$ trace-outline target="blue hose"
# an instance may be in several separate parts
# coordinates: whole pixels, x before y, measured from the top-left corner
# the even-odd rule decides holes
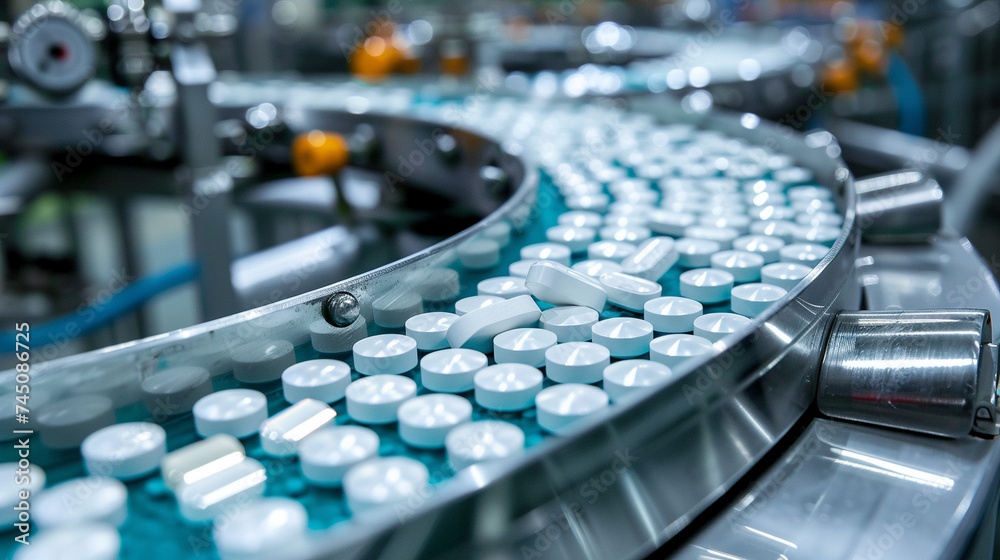
[[[30,334],[31,347],[36,347],[68,340],[89,334],[134,311],[158,295],[185,284],[197,278],[199,272],[197,264],[187,263],[155,275],[142,278],[128,285],[104,302],[82,307],[68,315],[40,325],[31,325]],[[0,352],[9,353],[14,351],[15,331],[4,331],[0,340],[10,341]]]
[[[916,80],[899,53],[892,52],[890,56],[887,77],[896,99],[898,116],[898,129],[902,132],[921,137],[925,132],[926,120],[926,109],[922,92]]]

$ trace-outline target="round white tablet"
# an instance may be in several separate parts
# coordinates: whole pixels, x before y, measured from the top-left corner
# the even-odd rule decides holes
[[[622,266],[614,261],[601,259],[592,259],[588,260],[584,260],[574,264],[571,269],[581,273],[591,278],[597,279],[603,274],[622,271]]]
[[[403,326],[408,318],[423,312],[423,299],[416,291],[409,291],[398,293],[388,293],[372,301],[372,313],[375,324],[388,328],[397,328]]]
[[[367,323],[363,316],[358,316],[352,324],[346,327],[338,327],[331,325],[322,319],[316,320],[310,324],[311,343],[315,351],[323,353],[340,353],[349,352],[357,341],[367,337]]]
[[[761,271],[762,282],[783,288],[788,292],[800,283],[799,282],[811,272],[812,268],[803,264],[779,262],[764,266]]]
[[[448,394],[430,394],[416,397],[402,404],[398,410],[399,433],[402,440],[412,446],[422,448],[440,448],[444,446],[446,436],[454,427],[471,420],[472,406],[468,400],[459,396]]]
[[[18,521],[19,514],[25,507],[30,508],[30,498],[41,492],[45,485],[46,475],[42,468],[32,464],[26,469],[21,469],[16,462],[0,464],[0,522],[6,527]],[[29,499],[22,505],[20,510],[13,509],[22,502],[19,493],[26,490],[29,494]]]
[[[392,423],[397,420],[396,414],[397,410],[402,403],[416,396],[417,388],[416,384],[412,379],[398,375],[374,375],[356,380],[349,385],[346,390],[347,410],[350,417],[359,423],[370,424],[383,424]]]
[[[88,435],[99,429],[115,423],[113,402],[109,398],[99,395],[80,395],[48,403],[39,408],[35,421],[42,440],[47,446],[56,449],[76,448]]]
[[[353,348],[354,360],[354,368],[360,373],[364,375],[397,374],[405,373],[418,365],[417,341],[407,335],[389,334],[371,336],[356,343]]]
[[[196,401],[212,391],[212,387],[209,372],[202,367],[188,366],[168,369],[157,373],[143,380],[141,384],[141,389],[145,406],[155,420],[162,420],[174,415],[190,411]]]
[[[536,398],[537,420],[540,427],[547,431],[561,435],[569,432],[573,423],[578,420],[608,407],[609,403],[609,396],[603,390],[591,385],[575,383],[567,383],[549,387],[540,392]]]
[[[286,401],[290,403],[295,403],[307,398],[311,398],[328,403],[333,403],[343,398],[347,386],[351,381],[351,370],[347,363],[338,360],[324,359],[316,359],[298,363],[286,369],[282,375],[283,394]]]
[[[527,409],[533,405],[535,395],[541,390],[543,378],[542,374],[537,368],[523,364],[513,363],[493,365],[482,369],[474,376],[476,402],[481,406],[488,409],[502,411],[514,411]]]
[[[834,227],[812,225],[810,226],[802,226],[793,237],[794,241],[800,243],[809,243],[823,245],[828,247],[832,246],[839,236],[841,229]]]
[[[267,400],[264,394],[258,391],[247,389],[230,389],[217,392],[202,398],[194,405],[193,410],[196,432],[203,437],[209,437],[216,434],[228,434],[238,438],[244,438],[256,433],[260,425],[267,417]]]
[[[166,453],[166,434],[163,428],[157,424],[146,422],[129,422],[105,427],[89,435],[81,444],[81,452],[86,470],[89,475],[111,477],[123,480],[130,480],[144,476],[157,470],[161,459]]]
[[[651,230],[645,227],[635,226],[617,227],[619,226],[607,226],[600,229],[598,233],[601,240],[608,241],[616,241],[637,244],[642,242],[650,238],[652,234]]]
[[[607,347],[612,357],[635,357],[648,352],[649,344],[653,337],[653,328],[651,324],[644,320],[634,318],[620,317],[600,321],[592,327],[592,338],[593,342]]]
[[[733,333],[739,332],[748,327],[752,319],[733,313],[710,313],[697,318],[694,322],[694,335],[702,337],[712,342],[718,341]]]
[[[701,268],[710,266],[710,259],[712,255],[721,250],[721,246],[718,242],[704,239],[686,238],[682,238],[677,240],[674,246],[678,253],[678,265],[688,268]]]
[[[431,312],[413,316],[405,322],[405,333],[416,342],[417,350],[437,350],[448,346],[446,335],[449,327],[460,316],[456,314],[444,312]]]
[[[591,340],[591,328],[599,319],[599,313],[595,310],[587,307],[577,306],[563,306],[548,309],[542,312],[540,318],[540,324],[543,328],[553,332],[556,336],[558,342],[587,341]]]
[[[651,324],[656,332],[671,333],[692,332],[694,319],[703,314],[703,305],[697,301],[689,298],[670,296],[656,298],[648,301],[644,305],[644,319]]]
[[[589,245],[587,249],[587,258],[593,260],[608,260],[616,262],[620,261],[634,252],[636,248],[635,244],[622,241],[599,241]]]
[[[458,271],[448,268],[438,268],[434,267],[416,272],[407,281],[414,284],[413,288],[426,302],[440,302],[453,301],[460,292],[460,277]]]
[[[326,487],[339,486],[345,473],[353,466],[377,455],[380,443],[378,435],[369,428],[350,425],[323,428],[309,435],[299,442],[298,451],[303,476],[314,485]]]
[[[477,372],[488,365],[488,360],[485,354],[475,350],[458,348],[456,349],[446,349],[430,353],[421,359],[420,366],[422,385],[432,391],[450,393],[458,393],[472,390],[474,386],[474,377]]]
[[[750,227],[751,234],[765,235],[782,239],[786,244],[792,242],[800,226],[790,221],[775,218],[752,223]]]
[[[795,220],[797,224],[805,226],[823,226],[836,228],[840,228],[843,223],[843,217],[835,213],[818,212],[810,214],[801,214],[796,216]]]
[[[770,284],[752,283],[734,287],[731,293],[731,306],[733,312],[749,317],[755,317],[764,311],[788,292],[784,289]]]
[[[525,295],[529,293],[525,285],[525,279],[520,277],[512,276],[502,276],[487,279],[480,281],[477,286],[477,293],[481,296],[492,296],[501,297],[507,299],[520,295]]]
[[[520,363],[536,367],[544,366],[546,350],[557,343],[557,337],[552,331],[536,328],[520,328],[507,331],[494,337],[494,358],[498,364],[503,363]]]
[[[33,537],[28,546],[20,546],[13,556],[13,560],[61,560],[67,558],[78,560],[118,560],[121,547],[121,539],[119,533],[114,527],[100,523],[83,523],[46,530]]]
[[[247,383],[263,383],[279,379],[284,370],[295,363],[294,347],[291,342],[284,340],[263,340],[244,345],[234,351],[232,356],[234,377],[239,381]]]
[[[546,375],[552,380],[559,383],[595,383],[601,380],[604,368],[610,363],[611,354],[607,347],[599,344],[588,342],[566,342],[553,347],[546,351]]]
[[[522,429],[511,423],[493,420],[484,420],[461,424],[450,431],[446,437],[445,444],[449,464],[453,470],[458,471],[473,464],[510,457],[523,452],[525,441],[525,435]]]
[[[127,499],[128,494],[125,485],[117,479],[97,476],[71,479],[51,487],[32,497],[31,510],[34,521],[43,529],[62,526],[96,522],[118,527],[124,523],[128,514]]]
[[[512,227],[507,221],[499,221],[487,227],[482,231],[481,235],[498,243],[501,248],[505,247],[510,243]]]
[[[684,233],[685,229],[696,224],[698,220],[694,213],[676,212],[664,209],[658,209],[651,212],[647,216],[647,227],[657,233],[674,237],[681,237]]]
[[[714,268],[727,271],[733,276],[735,282],[742,283],[756,281],[760,279],[760,270],[763,266],[765,261],[761,255],[748,252],[732,250],[718,252],[711,257],[711,266]]]
[[[565,201],[566,206],[573,210],[582,210],[587,211],[602,212],[606,210],[610,201],[608,195],[601,193],[596,194],[592,194],[568,197]]]
[[[496,296],[471,296],[457,301],[455,305],[456,315],[462,316],[468,313],[505,300],[505,298]]]
[[[603,373],[603,388],[613,402],[617,402],[628,395],[643,392],[650,388],[668,382],[673,376],[670,368],[660,363],[649,360],[631,359],[617,362],[606,367]]]
[[[519,257],[523,260],[547,260],[557,262],[565,266],[569,266],[571,258],[571,249],[564,244],[547,242],[528,245],[521,248]]]
[[[581,211],[569,211],[559,215],[558,222],[561,225],[580,227],[595,229],[599,227],[602,223],[602,219],[600,214],[595,212]]]
[[[689,359],[701,357],[712,354],[715,350],[710,341],[702,337],[688,334],[672,334],[655,338],[650,344],[650,359],[674,369]]]
[[[356,515],[377,507],[407,502],[416,496],[421,497],[428,491],[429,481],[429,471],[423,463],[407,457],[386,457],[370,459],[351,468],[343,477],[343,487],[349,507]]]
[[[257,559],[294,556],[302,553],[305,548],[305,540],[308,518],[305,508],[296,500],[280,497],[267,497],[249,502],[223,518],[217,519],[212,534],[217,552],[221,560],[252,560]]]
[[[715,303],[728,300],[730,296],[730,292],[734,284],[734,279],[731,273],[723,270],[702,268],[686,271],[680,275],[680,291],[682,296],[704,303]]]
[[[764,259],[765,264],[776,262],[780,259],[780,249],[785,246],[785,242],[779,237],[762,235],[747,235],[736,239],[733,243],[733,247],[735,250],[758,254]]]
[[[496,265],[499,261],[500,255],[500,245],[495,241],[491,239],[481,238],[475,238],[464,242],[458,246],[457,250],[459,261],[467,268],[475,270],[489,268]]]
[[[818,264],[826,255],[829,251],[829,248],[825,246],[811,243],[794,243],[781,249],[780,254],[781,261],[801,264],[812,267]]]
[[[709,240],[718,243],[722,249],[730,249],[733,241],[741,235],[741,232],[735,229],[696,225],[686,228],[684,233],[684,237],[698,239]]]
[[[546,229],[546,238],[551,242],[564,244],[568,247],[572,253],[580,253],[586,251],[588,245],[593,242],[596,236],[596,231],[592,228],[563,225],[558,225]]]

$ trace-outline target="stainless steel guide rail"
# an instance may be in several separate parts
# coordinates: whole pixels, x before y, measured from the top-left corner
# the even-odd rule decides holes
[[[715,355],[684,368],[679,379],[636,402],[614,407],[584,423],[572,436],[545,442],[521,458],[469,468],[403,513],[395,511],[346,523],[318,540],[310,553],[313,558],[638,558],[646,556],[691,525],[711,505],[724,496],[804,418],[814,403],[829,330],[839,312],[862,308],[862,285],[857,280],[862,232],[857,220],[858,192],[845,164],[828,149],[831,143],[807,142],[767,123],[719,114],[695,116],[697,126],[767,145],[813,171],[818,183],[832,190],[845,221],[830,253],[799,285],[752,323],[749,330],[718,343]],[[162,368],[197,364],[221,375],[231,369],[229,351],[247,342],[278,337],[300,344],[308,340],[310,322],[322,318],[324,304],[333,293],[352,293],[367,316],[373,299],[428,281],[433,270],[453,260],[456,246],[501,219],[518,226],[530,217],[540,179],[529,155],[514,156],[491,139],[447,125],[402,117],[307,108],[286,120],[295,132],[320,127],[349,133],[361,122],[374,127],[380,150],[371,167],[387,170],[413,150],[413,138],[426,138],[442,128],[456,140],[459,159],[430,158],[407,179],[442,189],[439,194],[464,197],[466,203],[490,214],[476,225],[427,250],[353,278],[250,311],[170,333],[35,366],[34,383],[55,394],[85,381],[112,376],[118,384]],[[968,441],[967,435],[957,446],[973,449],[983,486],[997,474],[998,444],[989,440]],[[803,438],[823,437],[822,427],[836,435],[853,430],[891,439],[899,434],[822,419]],[[481,172],[485,165],[503,170],[512,185],[508,193],[489,187]],[[710,549],[698,536],[691,544],[701,554]],[[247,108],[221,106],[220,113],[242,114]],[[919,447],[926,437],[907,434],[903,437]],[[950,445],[925,444],[945,454]],[[971,482],[950,487],[956,491],[975,487]],[[901,547],[884,551],[887,559],[902,551]],[[800,442],[790,452],[813,449]],[[802,547],[800,557],[810,557],[811,548]]]

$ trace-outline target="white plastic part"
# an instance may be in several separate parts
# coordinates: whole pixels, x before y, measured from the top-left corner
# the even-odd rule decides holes
[[[514,411],[527,409],[533,405],[535,396],[542,388],[543,375],[537,368],[523,364],[510,363],[494,365],[484,368],[476,373],[474,380],[475,386],[475,401],[484,408],[501,411]]]
[[[607,347],[612,357],[621,358],[639,356],[648,352],[650,343],[653,338],[653,326],[645,320],[625,317],[619,317],[600,321],[592,327],[592,338],[593,342]]]
[[[448,347],[446,335],[449,328],[459,316],[456,314],[444,312],[433,312],[416,315],[408,319],[405,324],[405,333],[416,342],[417,349],[426,351],[444,348]]]
[[[551,331],[556,335],[557,341],[561,343],[575,341],[589,341],[591,337],[591,328],[599,319],[599,313],[593,309],[581,306],[564,306],[547,309],[540,314],[540,323],[541,327]]]
[[[86,470],[89,475],[111,477],[123,480],[130,480],[142,477],[156,471],[166,452],[166,432],[160,425],[148,422],[128,422],[105,427],[89,435],[81,444],[81,452]]]
[[[347,410],[350,417],[359,423],[368,424],[386,424],[396,422],[396,411],[402,403],[416,396],[417,388],[416,383],[410,378],[398,375],[374,375],[359,379],[351,383],[346,390]]]
[[[427,492],[429,484],[429,472],[424,464],[411,458],[397,457],[374,458],[352,467],[343,477],[343,487],[349,508],[357,515],[377,508],[406,502]]]
[[[621,272],[612,272],[601,276],[600,281],[611,303],[621,308],[633,311],[641,311],[646,302],[661,296],[663,287],[658,283]]]
[[[655,338],[650,344],[650,359],[674,369],[691,359],[697,359],[712,354],[715,350],[711,341],[699,336],[684,334],[671,334]]]
[[[416,340],[406,335],[389,334],[371,336],[356,343],[353,348],[354,362],[354,368],[363,375],[398,374],[404,373],[416,367],[418,362]]]
[[[295,454],[300,441],[309,435],[333,422],[337,414],[331,407],[324,402],[313,399],[304,399],[285,409],[264,421],[259,428],[261,446],[264,452],[270,455],[278,457],[289,457]]]
[[[669,333],[684,333],[693,331],[693,320],[703,314],[703,305],[697,301],[688,298],[672,296],[666,296],[647,301],[644,306],[644,319],[651,324],[656,332]]]
[[[420,360],[421,381],[425,388],[435,392],[458,393],[469,391],[474,388],[474,377],[477,372],[488,365],[487,355],[475,350],[459,348],[457,349],[446,349],[430,353]]]
[[[644,393],[654,387],[670,381],[673,377],[672,370],[661,363],[642,359],[630,359],[617,362],[606,367],[603,373],[603,388],[613,402],[617,402],[631,395]]]
[[[607,347],[592,342],[567,342],[555,346],[546,351],[546,375],[552,380],[558,383],[595,383],[601,380],[604,368],[610,364],[611,354]]]
[[[609,403],[609,396],[603,390],[591,385],[575,383],[566,383],[549,387],[541,391],[536,398],[537,420],[540,427],[547,431],[560,435],[571,432],[573,423],[578,420],[608,407]]]
[[[454,322],[446,334],[451,348],[468,348],[484,352],[491,352],[493,338],[500,333],[514,328],[534,326],[537,322],[541,312],[530,295],[516,297],[467,313]]]
[[[731,273],[723,270],[708,268],[702,268],[684,272],[680,276],[680,291],[682,296],[698,301],[704,304],[716,303],[728,300],[730,296],[730,292],[734,284],[734,279]]]
[[[598,310],[603,309],[607,296],[600,283],[582,273],[573,270],[563,265],[553,262],[541,261],[532,265],[525,280],[525,284],[534,296],[541,300],[554,305],[576,305],[588,307]]]
[[[521,428],[511,423],[494,420],[484,420],[461,424],[450,431],[444,440],[449,464],[455,472],[474,464],[511,457],[523,453],[525,442],[525,434]]]
[[[744,316],[733,313],[710,313],[702,316],[695,320],[694,325],[694,335],[702,337],[712,342],[720,341],[727,336],[741,331],[749,326],[751,320]]]
[[[203,437],[209,437],[218,434],[228,434],[238,438],[244,438],[256,433],[259,426],[267,417],[267,400],[264,394],[258,391],[247,389],[228,389],[211,394],[199,400],[193,408],[193,413],[196,432]]]
[[[303,476],[313,485],[325,487],[340,487],[344,474],[352,467],[377,455],[380,443],[378,435],[369,428],[351,425],[345,425],[324,428],[313,433],[302,440],[297,447]]]
[[[295,403],[307,398],[311,398],[328,403],[332,403],[344,398],[344,393],[351,380],[351,370],[347,363],[338,360],[324,359],[317,359],[300,362],[286,369],[282,375],[283,396],[290,403]]]
[[[455,427],[471,420],[472,406],[468,400],[460,396],[440,393],[415,397],[401,405],[397,412],[400,438],[409,445],[420,448],[444,448],[446,435]]]

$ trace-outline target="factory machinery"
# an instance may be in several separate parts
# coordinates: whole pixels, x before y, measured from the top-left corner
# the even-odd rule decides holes
[[[380,81],[218,72],[210,52],[237,30],[229,17],[193,4],[113,4],[106,19],[55,1],[34,6],[12,24],[7,44],[12,75],[0,112],[0,141],[10,158],[0,170],[5,284],[0,466],[4,551],[14,559],[476,558],[925,559],[995,557],[1000,473],[998,354],[991,320],[1000,296],[991,268],[962,234],[998,159],[989,133],[975,153],[945,146],[929,164],[855,179],[833,134],[820,129],[802,133],[760,117],[809,90],[795,79],[821,62],[811,54],[823,35],[800,27],[766,38],[737,33],[719,44],[748,49],[735,68],[677,58],[679,36],[624,27],[567,28],[593,57],[576,69],[492,68],[474,78],[409,76]],[[182,219],[170,226],[186,232],[194,259],[137,280],[144,259],[133,202],[165,199]],[[33,258],[23,222],[51,194],[98,197],[112,218],[101,221],[55,207],[53,219],[67,258]],[[127,280],[100,299],[79,305],[80,267],[100,233],[94,223],[113,224]],[[198,287],[194,324],[150,335],[149,301],[188,282]],[[957,149],[969,159],[945,193],[935,176]],[[116,85],[94,77],[101,56],[95,42],[114,50]],[[526,60],[501,43],[486,60]],[[616,58],[633,45],[655,45],[629,61]],[[784,98],[749,95],[782,89]]]

